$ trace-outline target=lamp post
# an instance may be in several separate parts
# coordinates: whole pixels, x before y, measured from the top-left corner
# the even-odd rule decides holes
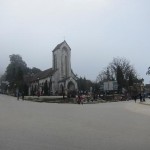
[[[132,100],[132,87],[134,86],[129,86],[129,93],[130,91],[129,95],[130,93],[130,97]]]
[[[38,84],[38,91],[39,89],[39,78],[37,78]]]
[[[7,93],[9,96],[9,87],[10,85],[8,83],[7,88]]]
[[[38,88],[37,92],[38,98],[40,96],[40,92],[39,85],[39,78],[37,78],[38,82]]]

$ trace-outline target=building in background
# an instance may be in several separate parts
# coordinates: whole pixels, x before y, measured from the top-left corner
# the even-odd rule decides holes
[[[103,81],[105,82],[101,82],[100,85],[100,91],[106,93],[108,93],[117,92],[118,88],[118,86],[117,81]]]

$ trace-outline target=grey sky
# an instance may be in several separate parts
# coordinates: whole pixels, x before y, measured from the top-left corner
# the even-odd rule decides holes
[[[52,51],[56,45],[63,41],[65,39],[72,49],[72,70],[80,76],[84,76],[89,79],[95,80],[99,72],[111,62],[114,57],[124,57],[130,61],[134,66],[140,76],[145,79],[145,83],[149,83],[150,77],[146,75],[147,68],[150,66],[149,60],[150,38],[150,1],[148,0],[73,0],[0,0],[0,70],[2,74],[9,63],[9,55],[14,54],[20,54],[29,67],[36,67],[43,70],[52,67]]]

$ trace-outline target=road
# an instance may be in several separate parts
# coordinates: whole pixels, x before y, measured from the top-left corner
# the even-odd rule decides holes
[[[87,104],[83,105],[73,104],[61,104],[39,103],[27,101],[17,101],[16,98],[4,95],[0,95],[0,150],[150,150],[150,106],[142,105],[138,103],[134,103],[133,101],[125,102],[102,103],[100,104]]]

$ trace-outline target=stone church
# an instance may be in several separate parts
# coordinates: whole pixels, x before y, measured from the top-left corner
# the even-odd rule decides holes
[[[73,72],[71,68],[71,49],[65,40],[63,42],[57,45],[52,52],[52,68],[46,70],[30,76],[30,80],[28,80],[29,86],[29,90],[28,94],[31,95],[35,94],[37,91],[40,92],[41,95],[59,95],[64,93],[66,94],[69,92],[78,90],[77,82],[77,78],[75,74]],[[44,89],[45,85],[46,85],[48,93],[44,93]]]

